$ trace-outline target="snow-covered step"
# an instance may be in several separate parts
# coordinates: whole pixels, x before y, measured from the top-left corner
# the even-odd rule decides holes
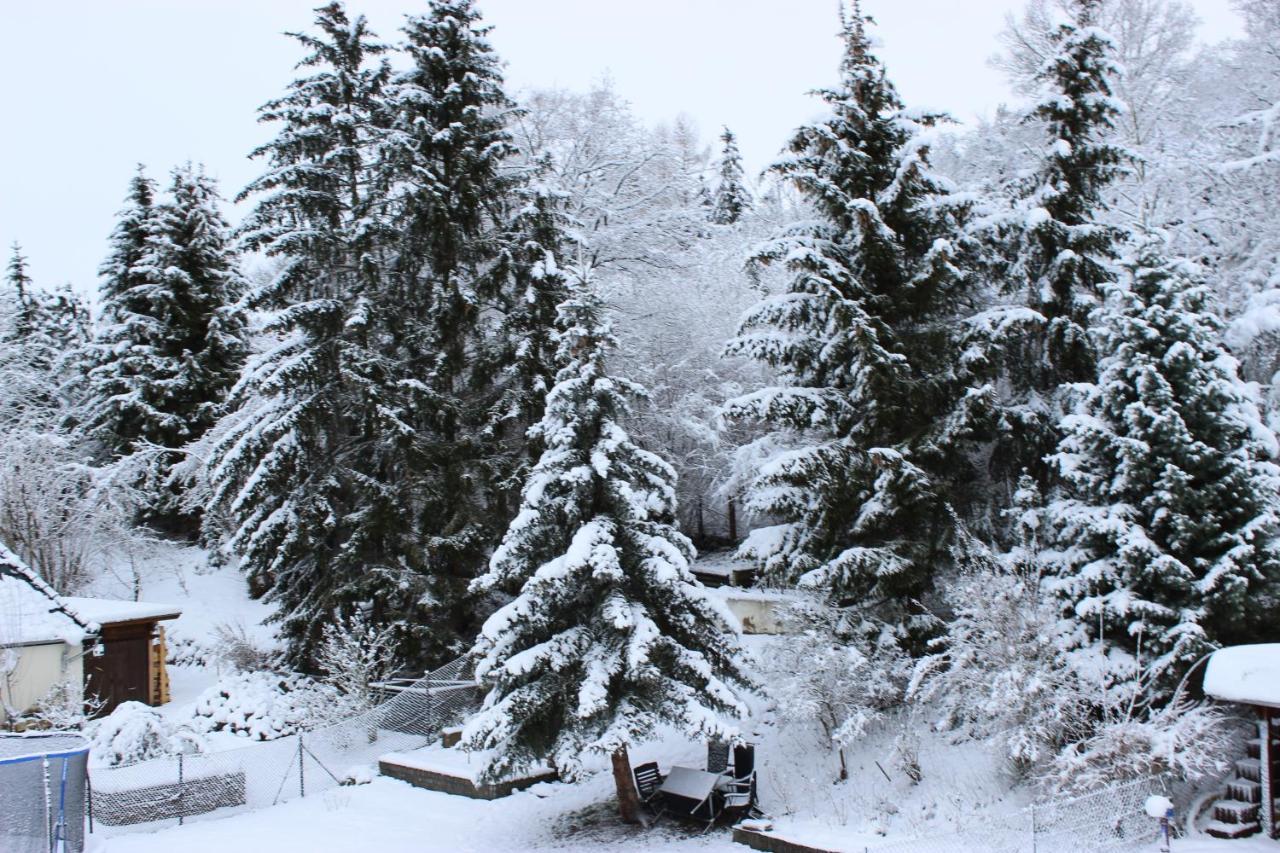
[[[1235,800],[1221,800],[1214,805],[1214,817],[1216,821],[1233,824],[1257,823],[1260,804]]]
[[[1260,752],[1261,738],[1252,738],[1246,740],[1247,756],[1256,759],[1260,758]],[[1280,758],[1280,739],[1272,737],[1271,752],[1273,762]]]
[[[1246,837],[1255,834],[1259,831],[1258,823],[1246,824],[1228,824],[1216,820],[1206,825],[1205,832],[1214,837],[1225,839],[1232,839]]]
[[[1244,758],[1236,761],[1235,765],[1238,775],[1243,778],[1249,780],[1259,782],[1261,781],[1261,764],[1259,758]]]
[[[1236,778],[1227,783],[1226,787],[1227,799],[1252,803],[1261,803],[1261,783],[1256,781]]]

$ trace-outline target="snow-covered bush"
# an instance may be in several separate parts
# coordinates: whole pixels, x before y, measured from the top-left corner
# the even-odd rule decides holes
[[[359,610],[354,615],[324,626],[321,643],[316,655],[316,663],[325,674],[324,682],[336,689],[353,711],[363,711],[373,706],[378,701],[378,692],[370,685],[388,676],[395,661],[395,633],[393,625],[375,625]]]
[[[282,675],[269,672],[245,672],[228,676],[199,696],[193,709],[194,723],[198,731],[225,731],[256,740],[271,740],[308,730],[331,720],[337,710],[346,707],[336,689],[326,685],[320,685],[302,675]]]
[[[204,751],[203,740],[189,728],[175,726],[154,709],[140,702],[130,701],[119,704],[107,717],[93,723],[89,729],[91,760],[96,765],[111,766],[130,764],[169,754]]]
[[[264,648],[251,637],[243,621],[227,621],[215,626],[212,636],[214,640],[213,651],[217,658],[235,671],[250,673],[274,669],[278,663],[278,656],[274,651]]]
[[[85,696],[83,679],[66,678],[51,687],[37,702],[31,717],[38,726],[61,731],[83,729],[86,725],[89,717],[102,707],[103,702],[97,696]]]
[[[891,635],[869,632],[866,625],[849,626],[839,611],[817,604],[795,609],[790,618],[795,622],[795,633],[779,637],[762,663],[765,684],[776,702],[779,716],[792,721],[817,723],[825,746],[837,753],[840,761],[839,779],[848,778],[845,750],[891,709],[901,704],[909,666],[908,659]]]
[[[1040,779],[1054,790],[1071,793],[1097,790],[1117,782],[1165,774],[1193,780],[1225,770],[1228,758],[1238,751],[1237,733],[1232,720],[1222,708],[1204,703],[1181,703],[1176,706],[1171,705],[1139,717],[1123,714],[1100,724],[1089,737],[1065,747],[1051,761]]]
[[[1061,619],[1055,599],[1042,589],[1038,538],[1042,517],[1039,493],[1029,478],[1024,477],[1016,494],[1013,521],[1019,544],[1006,554],[996,554],[973,539],[964,536],[952,554],[961,572],[947,583],[943,599],[953,614],[944,633],[931,642],[931,653],[916,662],[907,693],[911,702],[923,704],[936,716],[935,727],[976,738],[992,738],[1000,743],[1015,773],[1021,775],[1088,733],[1091,719],[1106,690],[1081,678],[1080,670],[1087,661],[1087,654],[1067,655],[1072,643],[1073,623]]]

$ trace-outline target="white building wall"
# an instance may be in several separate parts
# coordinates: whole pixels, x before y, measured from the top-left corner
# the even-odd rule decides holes
[[[17,665],[12,671],[0,670],[0,724],[6,721],[6,706],[23,711],[29,710],[55,686],[65,679],[78,686],[83,685],[83,665],[80,647],[59,642],[17,647],[0,651],[0,656],[10,653],[17,654]],[[0,667],[4,665],[3,657],[0,658]]]

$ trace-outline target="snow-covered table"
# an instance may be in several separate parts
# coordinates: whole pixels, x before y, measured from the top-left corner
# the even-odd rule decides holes
[[[664,802],[677,807],[672,811],[680,811],[701,820],[713,821],[719,812],[718,801],[714,796],[719,786],[729,781],[725,775],[712,773],[688,767],[674,766],[658,790]]]

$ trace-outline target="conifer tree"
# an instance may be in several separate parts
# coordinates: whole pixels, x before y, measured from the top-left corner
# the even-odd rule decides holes
[[[20,245],[15,241],[12,245],[10,258],[6,271],[6,282],[12,290],[14,326],[14,331],[17,336],[25,335],[29,330],[32,322],[30,303],[32,287],[32,282],[27,270],[27,258],[22,254]]]
[[[1010,487],[1025,468],[1044,484],[1048,473],[1043,460],[1056,444],[1060,389],[1067,383],[1094,379],[1095,355],[1088,331],[1091,312],[1098,302],[1103,284],[1111,280],[1110,265],[1124,236],[1121,230],[1105,222],[1105,190],[1128,166],[1129,154],[1110,140],[1121,107],[1111,94],[1118,70],[1111,38],[1095,26],[1100,0],[1074,0],[1075,20],[1061,25],[1052,38],[1057,51],[1040,71],[1041,96],[1027,118],[1043,126],[1047,144],[1039,169],[1020,184],[1008,233],[1013,257],[1008,273],[1010,285],[1036,315],[1031,334],[1011,350],[1013,358],[1007,378],[1015,393],[1006,409],[995,457]]]
[[[1164,258],[1162,241],[1153,238],[1122,263],[1121,282],[1106,286],[1107,298],[1096,333],[1097,351],[1104,354],[1096,383],[1077,385],[1078,405],[1063,421],[1064,435],[1053,462],[1063,482],[1062,495],[1049,505],[1055,583],[1090,638],[1141,656],[1140,664],[1170,679],[1212,646],[1276,639],[1275,620],[1280,610],[1280,563],[1275,542],[1280,518],[1280,470],[1275,463],[1276,440],[1261,418],[1255,389],[1240,379],[1237,364],[1219,342],[1223,323],[1213,311],[1202,271],[1186,260]]]
[[[218,208],[218,196],[211,180],[196,168],[175,169],[168,202],[153,204],[154,185],[140,171],[131,184],[129,199],[113,233],[111,252],[101,268],[103,320],[92,347],[85,426],[115,456],[122,456],[149,444],[174,449],[201,436],[213,423],[243,361],[243,321],[232,306],[240,295],[241,283],[228,237],[228,227]]]
[[[744,684],[729,616],[690,574],[693,545],[674,528],[674,472],[665,461],[633,444],[622,425],[628,398],[643,393],[636,385],[609,374],[604,358],[615,342],[595,298],[582,287],[559,307],[558,376],[535,431],[546,447],[524,486],[524,503],[490,562],[489,571],[473,583],[477,591],[507,591],[517,595],[486,622],[475,645],[478,678],[490,688],[482,710],[468,724],[464,737],[471,748],[495,750],[485,772],[496,777],[546,759],[570,775],[588,753],[612,755],[624,820],[636,819],[627,748],[667,722],[703,738],[727,738],[735,734],[723,716],[744,711],[734,686]]]
[[[362,17],[350,18],[340,2],[316,9],[315,32],[290,34],[307,52],[298,66],[305,70],[283,96],[262,106],[260,120],[278,125],[276,137],[253,153],[267,160],[267,170],[240,195],[258,197],[241,230],[245,245],[280,260],[280,273],[248,296],[248,304],[273,311],[274,343],[252,359],[232,396],[235,409],[210,455],[213,502],[231,522],[230,547],[238,553],[251,584],[278,605],[279,629],[295,666],[310,666],[324,630],[366,603],[374,625],[395,625],[401,650],[420,646],[429,627],[418,604],[426,592],[415,556],[417,520],[407,493],[408,447],[415,439],[402,402],[402,387],[418,381],[411,368],[396,361],[391,345],[402,295],[386,287],[377,249],[379,228],[369,191],[389,66],[378,58],[385,50]]]
[[[415,380],[405,405],[415,420],[414,463],[422,561],[442,616],[435,619],[437,630],[469,631],[467,608],[457,605],[470,579],[482,571],[489,548],[509,516],[500,506],[510,490],[510,459],[495,443],[493,412],[504,396],[503,365],[492,360],[496,320],[511,303],[512,271],[505,259],[525,252],[509,244],[508,221],[518,202],[518,172],[503,165],[514,149],[504,123],[512,107],[503,90],[499,59],[487,41],[488,30],[471,0],[432,0],[426,14],[409,17],[404,29],[408,69],[395,77],[387,93],[387,113],[395,118],[381,140],[375,177],[380,215],[385,223],[386,277],[397,298],[397,321],[390,330],[394,357]]]
[[[721,136],[723,146],[719,166],[719,179],[714,198],[714,204],[711,214],[711,221],[720,224],[732,224],[738,221],[751,206],[751,196],[744,183],[744,173],[735,135],[726,126]]]
[[[68,285],[50,292],[37,287],[29,274],[27,260],[15,242],[0,294],[0,407],[0,430],[12,426],[25,429],[56,428],[68,412],[67,408],[83,369],[79,358],[87,341],[89,317],[83,301]]]
[[[838,601],[859,602],[873,614],[908,629],[919,614],[913,603],[929,589],[934,568],[944,560],[951,522],[948,500],[949,484],[965,476],[965,456],[958,450],[983,395],[967,393],[957,311],[969,286],[964,270],[965,248],[957,225],[964,206],[948,197],[946,182],[929,171],[927,131],[938,116],[911,117],[872,51],[857,7],[847,25],[840,87],[822,92],[833,116],[795,132],[788,156],[771,168],[776,177],[792,184],[814,208],[814,221],[795,225],[757,251],[760,262],[783,264],[790,278],[786,293],[767,298],[749,311],[727,351],[761,361],[775,370],[781,383],[730,402],[729,415],[760,419],[772,430],[774,442],[790,449],[762,465],[749,494],[749,507],[786,524],[754,532],[743,549],[772,573],[829,589]]]

